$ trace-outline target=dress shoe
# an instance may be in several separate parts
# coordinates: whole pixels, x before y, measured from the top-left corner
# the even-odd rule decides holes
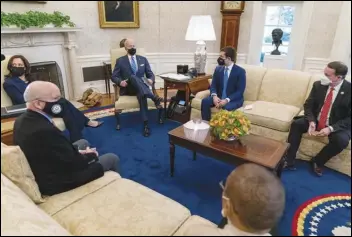
[[[150,131],[148,126],[144,126],[143,135],[145,137],[149,137],[150,135]]]
[[[163,107],[161,104],[162,101],[163,103],[163,98],[162,98],[158,96],[156,96],[154,102],[157,109],[162,109]]]
[[[291,165],[288,164],[286,160],[284,163],[284,165],[283,169],[286,170],[295,171],[296,169],[296,168],[293,164]]]
[[[313,172],[318,176],[321,177],[323,174],[322,169],[314,162],[311,163],[311,164]]]

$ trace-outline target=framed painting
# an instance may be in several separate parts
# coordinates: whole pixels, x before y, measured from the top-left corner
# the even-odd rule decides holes
[[[140,28],[139,11],[139,1],[98,1],[98,6],[100,26],[102,28]]]

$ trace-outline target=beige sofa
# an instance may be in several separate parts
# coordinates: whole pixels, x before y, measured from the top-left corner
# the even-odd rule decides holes
[[[4,79],[5,79],[4,75],[8,75],[9,73],[7,66],[8,62],[11,57],[12,56],[6,55],[6,59],[5,60],[1,62],[1,107],[11,106],[12,104],[12,102],[10,98],[5,91],[3,87]],[[55,125],[62,131],[64,131],[66,128],[63,119],[59,118],[54,118]],[[7,130],[10,126],[12,129],[14,122],[15,121],[9,121],[11,122],[7,122],[3,128],[2,126],[2,129]]]
[[[104,235],[115,236],[123,235],[134,236],[147,236],[156,235],[160,236],[173,235],[181,235],[186,226],[205,222],[212,226],[212,223],[198,216],[191,216],[190,211],[180,204],[156,192],[133,181],[122,178],[116,172],[106,172],[104,176],[85,185],[70,191],[49,197],[44,198],[45,202],[40,201],[38,206],[32,200],[34,195],[30,195],[35,189],[36,183],[29,180],[32,175],[30,171],[24,171],[28,165],[25,159],[20,162],[19,148],[12,146],[6,146],[2,145],[1,203],[1,235],[35,236],[33,235],[46,236],[89,235],[98,236]],[[15,148],[10,152],[2,150]],[[25,173],[17,172],[17,168]]]
[[[291,123],[294,117],[299,114],[303,114],[303,105],[310,92],[313,82],[320,80],[320,76],[299,71],[276,69],[267,69],[263,67],[250,65],[240,65],[246,70],[247,78],[247,83],[244,95],[245,100],[244,105],[253,104],[253,109],[244,111],[251,121],[253,125],[251,131],[252,133],[277,140],[286,141]],[[328,143],[327,138],[320,139],[304,135],[298,154],[299,159],[309,160],[318,153],[323,146]],[[349,146],[338,155],[329,161],[326,166],[345,174],[351,176],[351,141]],[[191,118],[201,118],[201,100],[210,95],[210,90],[198,92],[192,102]],[[211,113],[215,113],[218,110],[214,108]]]

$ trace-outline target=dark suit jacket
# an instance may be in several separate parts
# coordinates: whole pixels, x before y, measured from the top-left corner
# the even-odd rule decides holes
[[[125,80],[130,78],[133,73],[131,65],[128,57],[127,55],[117,59],[116,62],[115,67],[112,74],[112,81],[119,86],[122,80]],[[155,81],[155,77],[152,71],[148,61],[145,57],[137,55],[136,56],[136,62],[138,66],[138,70],[136,74],[137,77],[141,78],[145,77],[154,81]],[[130,85],[130,83],[128,83],[128,87],[126,88],[121,87],[120,94],[123,95],[135,95],[136,91]]]
[[[336,98],[332,106],[331,113],[329,119],[329,124],[333,127],[334,131],[339,131],[343,130],[347,131],[351,138],[351,83],[345,80],[344,80],[342,85]],[[325,99],[329,86],[321,85],[321,81],[316,81],[313,85],[311,92],[304,105],[305,118],[309,121],[313,121],[316,122],[325,100]]]
[[[3,87],[5,91],[10,98],[14,106],[15,105],[19,104],[23,104],[25,103],[23,95],[25,90],[28,85],[28,83],[24,82],[24,81],[17,77],[9,77],[4,79]]]
[[[19,145],[26,157],[32,170],[42,194],[47,195],[52,195],[70,190],[103,176],[104,173],[102,165],[98,162],[97,156],[93,153],[82,155],[78,151],[66,138],[59,129],[54,126],[48,119],[41,114],[30,110],[29,110],[16,119],[14,126],[14,144]]]
[[[246,87],[246,71],[242,68],[234,64],[230,73],[228,80],[226,91],[227,96],[230,100],[230,103],[233,103],[235,105],[241,105],[238,107],[241,107],[244,101],[243,95]],[[222,97],[222,93],[224,84],[223,79],[224,81],[224,72],[225,66],[218,66],[215,70],[212,81],[210,90],[211,94],[215,93],[220,98]]]

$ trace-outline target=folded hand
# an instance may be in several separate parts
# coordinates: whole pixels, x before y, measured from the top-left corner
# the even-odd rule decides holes
[[[329,135],[331,132],[330,128],[328,127],[325,128],[316,133],[315,132],[315,136],[321,136],[321,137],[325,136],[329,136]]]
[[[122,82],[121,80],[120,86],[123,87],[127,87],[128,85],[126,81],[127,80],[123,80]]]
[[[99,156],[98,151],[97,153],[96,148],[90,148],[88,147],[84,150],[79,150],[79,151],[81,154],[94,153],[98,156]]]

